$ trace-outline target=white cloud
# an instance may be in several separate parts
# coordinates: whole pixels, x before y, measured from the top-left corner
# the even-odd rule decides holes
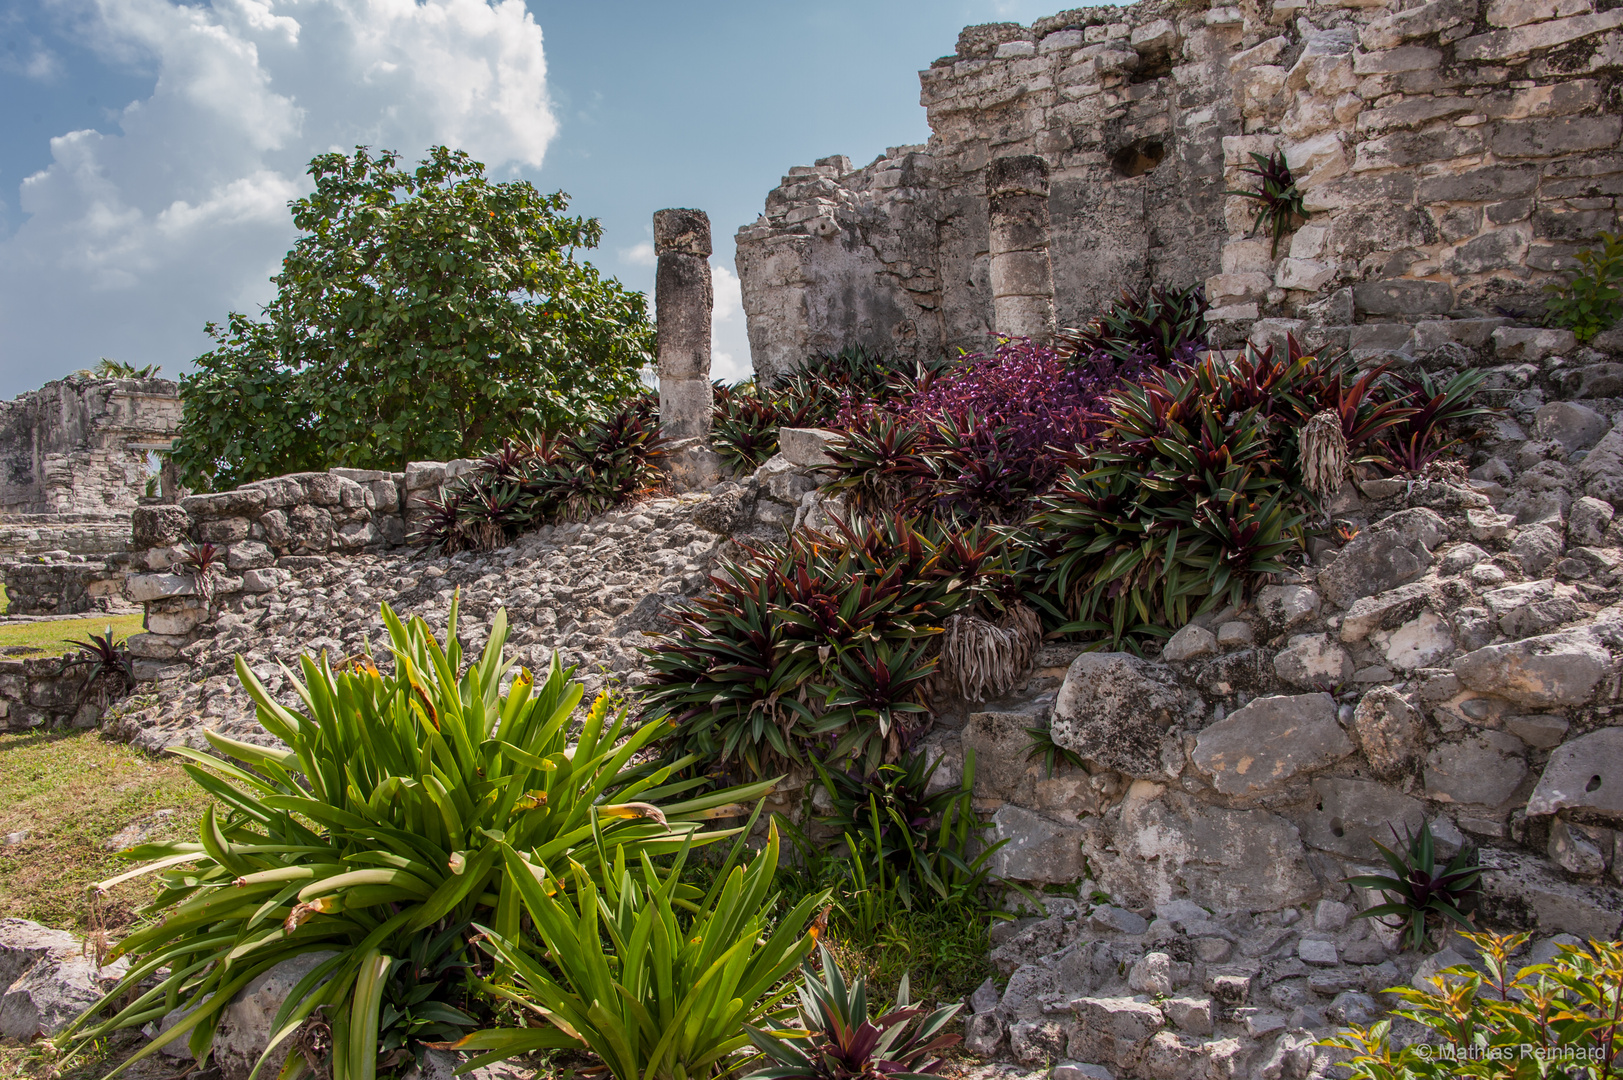
[[[620,249],[619,254],[622,261],[632,266],[653,268],[657,265],[657,260],[652,242],[640,242],[630,247]]]
[[[19,194],[20,227],[0,244],[0,376],[11,394],[106,355],[139,363],[160,362],[171,373],[203,348],[202,323],[268,299],[267,267],[273,269],[295,236],[285,203],[309,189],[304,171],[312,155],[361,143],[398,150],[411,162],[435,142],[465,149],[499,175],[540,166],[557,126],[546,92],[542,31],[520,0],[217,0],[197,5],[164,0],[53,0],[59,10],[75,15],[75,35],[109,58],[155,69],[155,91],[117,113],[119,134],[73,131],[51,139],[51,165],[23,181]]]
[[[35,47],[25,58],[11,55],[0,56],[0,71],[17,74],[32,79],[46,82],[55,80],[62,72],[61,62],[51,50],[41,47]]]
[[[752,377],[753,371],[742,304],[741,289],[738,277],[724,265],[711,264],[714,299],[712,322],[712,363],[711,378],[731,383]]]

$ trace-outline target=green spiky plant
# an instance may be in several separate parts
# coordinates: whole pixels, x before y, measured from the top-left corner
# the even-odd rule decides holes
[[[517,937],[486,929],[482,944],[514,973],[515,987],[485,983],[487,992],[519,1003],[545,1021],[542,1027],[486,1030],[463,1038],[455,1048],[482,1052],[467,1068],[540,1049],[590,1048],[617,1080],[702,1080],[724,1070],[731,1055],[749,1045],[746,1025],[774,1020],[794,986],[785,979],[809,952],[820,930],[810,924],[827,894],[806,895],[793,909],[771,920],[780,839],[770,826],[766,848],[745,866],[739,864],[746,845],[742,835],[706,893],[680,884],[688,848],[679,850],[670,870],[660,871],[644,852],[633,867],[622,850],[604,874],[571,863],[567,882],[531,875],[515,851],[508,853],[513,879],[545,956]]]
[[[1063,330],[1056,337],[1073,362],[1084,361],[1101,352],[1120,361],[1148,358],[1162,364],[1168,363],[1191,346],[1197,347],[1206,344],[1205,316],[1209,306],[1201,283],[1179,290],[1156,286],[1140,289],[1122,289],[1119,298],[1081,328]]]
[[[1404,947],[1422,950],[1431,942],[1433,930],[1453,925],[1467,931],[1476,930],[1468,915],[1482,871],[1474,848],[1465,847],[1445,865],[1436,860],[1435,842],[1428,822],[1423,822],[1418,832],[1411,831],[1400,842],[1400,849],[1389,848],[1378,840],[1373,842],[1393,874],[1357,875],[1344,880],[1351,886],[1382,891],[1387,901],[1360,911],[1357,917],[1380,919],[1388,926],[1402,931]]]
[[[1256,201],[1259,206],[1249,235],[1254,235],[1267,223],[1271,239],[1271,257],[1277,257],[1278,244],[1296,225],[1310,216],[1283,152],[1277,150],[1268,156],[1252,151],[1253,165],[1240,171],[1257,178],[1258,188],[1251,190],[1228,189],[1222,194],[1239,196]]]
[[[799,1029],[762,1030],[750,1026],[749,1037],[772,1065],[749,1074],[744,1080],[856,1080],[883,1076],[891,1080],[931,1080],[944,1063],[938,1054],[959,1042],[960,1036],[943,1031],[963,1006],[959,1003],[929,1012],[910,1001],[908,978],[903,977],[894,1006],[877,1017],[870,1017],[865,979],[859,977],[847,982],[826,945],[820,945],[821,975],[807,964],[800,994]]]
[[[59,1037],[81,1050],[108,1033],[157,1021],[179,1007],[185,1015],[121,1066],[114,1074],[170,1044],[185,1044],[199,1063],[207,1060],[223,1008],[241,987],[279,963],[305,954],[330,953],[294,986],[272,1021],[268,1056],[320,1008],[331,1031],[331,1060],[315,1063],[294,1049],[281,1080],[324,1066],[332,1080],[372,1080],[378,1073],[380,1022],[391,973],[421,937],[476,920],[515,937],[522,907],[510,873],[555,874],[575,863],[594,873],[611,865],[618,848],[663,853],[728,834],[704,831],[703,822],[771,789],[769,782],[681,801],[691,782],[668,783],[673,766],[655,769],[633,763],[663,729],[659,724],[632,725],[601,696],[568,738],[582,689],[556,661],[542,680],[521,668],[504,691],[514,661],[504,656],[506,614],[498,611],[483,652],[464,665],[454,598],[443,647],[420,618],[404,623],[383,606],[395,670],[384,676],[369,658],[335,673],[326,657],[301,659],[303,681],[286,671],[303,707],[296,712],[276,702],[240,657],[236,673],[256,704],[259,721],[280,745],[269,747],[205,732],[212,749],[240,764],[182,747],[186,771],[223,809],[207,809],[196,842],[141,845],[126,854],[146,864],[97,886],[102,890],[143,875],[156,875],[163,889],[143,913],[152,920],[117,944],[107,958],[132,957],[128,975]]]

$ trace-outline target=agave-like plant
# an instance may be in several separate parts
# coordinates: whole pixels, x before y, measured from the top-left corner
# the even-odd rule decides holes
[[[1159,285],[1144,289],[1122,289],[1119,299],[1081,328],[1062,330],[1057,338],[1074,364],[1102,353],[1120,362],[1136,362],[1148,358],[1159,364],[1167,364],[1206,342],[1204,317],[1208,308],[1203,285],[1198,284],[1177,291]]]
[[[1255,190],[1226,190],[1222,194],[1239,196],[1258,201],[1259,207],[1249,235],[1253,235],[1267,222],[1272,239],[1271,257],[1277,256],[1278,243],[1299,222],[1310,217],[1282,150],[1269,155],[1252,152],[1253,165],[1241,171],[1257,178],[1258,186]]]
[[[513,662],[504,656],[506,612],[498,612],[483,653],[464,667],[454,599],[443,647],[420,618],[405,624],[384,605],[394,664],[386,676],[367,657],[336,673],[326,658],[302,657],[302,681],[286,670],[303,707],[298,712],[278,704],[240,657],[236,669],[276,747],[205,733],[211,747],[229,760],[181,747],[186,773],[213,798],[195,842],[141,845],[125,854],[148,863],[96,886],[102,890],[144,875],[156,875],[163,888],[143,913],[152,919],[116,945],[108,958],[133,957],[127,976],[63,1033],[79,1050],[111,1032],[158,1021],[178,1007],[183,1016],[116,1071],[182,1039],[200,1064],[208,1058],[222,1010],[238,990],[269,968],[300,955],[331,953],[294,986],[270,1025],[269,1056],[320,1009],[330,1030],[330,1061],[310,1060],[305,1039],[291,1052],[281,1080],[323,1068],[333,1080],[373,1080],[378,1070],[380,1025],[392,971],[422,937],[475,921],[516,937],[522,908],[510,874],[554,876],[572,864],[602,870],[622,847],[661,854],[728,834],[704,831],[703,822],[771,789],[769,782],[681,801],[691,782],[666,782],[681,760],[659,769],[634,763],[663,729],[660,724],[630,725],[600,696],[569,738],[582,689],[555,660],[543,679],[521,668],[504,691]]]
[[[926,1012],[924,1006],[911,1004],[907,976],[902,978],[894,1008],[870,1019],[865,979],[857,977],[848,984],[825,944],[820,943],[821,976],[808,964],[804,967],[805,983],[800,993],[800,1029],[761,1030],[752,1026],[748,1029],[752,1042],[773,1065],[749,1074],[744,1080],[853,1080],[883,1076],[895,1080],[921,1080],[936,1077],[943,1063],[939,1053],[961,1041],[959,1035],[943,1033],[947,1025],[962,1008],[961,1003]]]
[[[1436,861],[1435,842],[1428,822],[1423,822],[1418,832],[1410,831],[1405,838],[1399,838],[1393,827],[1394,838],[1399,840],[1401,851],[1390,848],[1378,841],[1373,841],[1393,875],[1358,875],[1343,880],[1351,886],[1382,891],[1388,901],[1361,911],[1357,917],[1379,919],[1392,928],[1402,930],[1404,945],[1419,950],[1427,946],[1434,928],[1455,925],[1468,932],[1476,931],[1467,914],[1478,890],[1475,886],[1482,873],[1475,848],[1465,847],[1445,865]]]

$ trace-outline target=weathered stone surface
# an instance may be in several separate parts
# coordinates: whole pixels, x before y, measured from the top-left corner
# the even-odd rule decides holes
[[[1565,881],[1540,858],[1501,848],[1484,847],[1479,858],[1486,869],[1481,879],[1480,918],[1488,922],[1544,933],[1570,933],[1586,939],[1616,940],[1623,915],[1623,894],[1609,886]]]
[[[1351,677],[1353,673],[1353,663],[1346,651],[1326,634],[1293,635],[1287,647],[1275,656],[1274,671],[1283,682],[1299,688],[1333,687]]]
[[[1550,356],[1571,351],[1577,343],[1571,331],[1551,329],[1507,326],[1494,330],[1491,339],[1496,356],[1503,361],[1527,360],[1538,361]]]
[[[1170,637],[1162,648],[1161,659],[1170,662],[1180,662],[1212,655],[1218,651],[1216,636],[1204,627],[1191,623],[1185,626]]]
[[[131,514],[131,547],[136,550],[171,546],[178,543],[186,537],[190,526],[190,517],[182,507],[173,505],[137,507]]]
[[[1441,743],[1427,754],[1424,778],[1427,796],[1438,801],[1500,806],[1516,793],[1526,776],[1525,746],[1511,734],[1497,730],[1486,730],[1465,739]]]
[[[1393,630],[1377,630],[1370,635],[1370,642],[1381,654],[1390,667],[1399,671],[1408,671],[1437,664],[1455,651],[1454,637],[1449,622],[1435,612],[1428,610]]]
[[[1319,588],[1328,600],[1340,607],[1349,607],[1356,599],[1384,592],[1418,578],[1432,562],[1430,550],[1447,537],[1446,527],[1438,514],[1428,509],[1411,509],[1400,512],[1372,525],[1347,545],[1332,565],[1319,575]]]
[[[1411,771],[1417,763],[1421,744],[1422,716],[1395,688],[1380,686],[1364,694],[1355,709],[1351,729],[1374,775],[1387,779],[1396,779]]]
[[[1379,629],[1394,629],[1414,618],[1423,610],[1434,602],[1434,588],[1427,583],[1417,582],[1372,596],[1363,597],[1353,603],[1342,620],[1340,636],[1343,641],[1351,643],[1363,640],[1372,631]]]
[[[1136,905],[1160,903],[1181,895],[1211,910],[1276,910],[1317,897],[1320,885],[1309,870],[1297,828],[1285,819],[1262,810],[1229,810],[1203,805],[1188,795],[1145,781],[1135,782],[1120,806],[1102,819],[1087,819],[1084,847],[1089,867],[1102,887]]]
[[[1584,496],[1574,502],[1569,511],[1567,533],[1570,543],[1580,546],[1599,547],[1603,543],[1606,530],[1613,520],[1615,512],[1611,504],[1590,496]]]
[[[1579,737],[1561,745],[1553,752],[1527,805],[1529,816],[1549,815],[1565,809],[1587,810],[1613,820],[1623,821],[1623,727],[1607,727]]]
[[[334,954],[325,950],[303,954],[282,962],[255,978],[235,996],[222,1012],[213,1046],[214,1060],[225,1080],[245,1080],[268,1046],[272,1019],[298,981]],[[271,1052],[261,1070],[279,1069],[287,1054],[288,1043]]]
[[[1123,653],[1083,653],[1070,665],[1055,702],[1051,731],[1055,742],[1087,759],[1138,779],[1164,776],[1163,743],[1180,720],[1186,698],[1170,668]]]
[[[56,1034],[111,988],[126,973],[128,962],[122,959],[99,970],[85,955],[83,943],[74,934],[48,928],[25,919],[0,919],[0,1036],[24,1040]]]
[[[1217,791],[1232,795],[1257,795],[1279,790],[1299,775],[1327,766],[1352,752],[1353,745],[1339,725],[1335,701],[1326,693],[1262,697],[1200,732],[1192,757],[1195,766],[1208,775]]]
[[[1611,425],[1604,416],[1585,406],[1574,402],[1561,401],[1543,405],[1535,412],[1534,433],[1537,438],[1557,441],[1569,454],[1592,447],[1607,433]]]
[[[1079,880],[1086,872],[1081,850],[1082,830],[1057,823],[1016,806],[1006,805],[993,814],[989,834],[991,842],[1007,839],[1008,843],[993,854],[990,864],[994,875],[1019,881],[1043,884],[1063,884]]]
[[[1479,649],[1453,660],[1453,669],[1464,688],[1497,695],[1522,705],[1537,707],[1577,705],[1586,702],[1610,667],[1611,659],[1606,649],[1585,631],[1574,631],[1539,636]]]
[[[127,597],[138,603],[180,596],[191,596],[197,593],[195,578],[188,574],[164,573],[160,574],[135,574],[126,579],[125,588]]]
[[[1136,1068],[1151,1038],[1164,1024],[1164,1016],[1157,1006],[1127,998],[1102,998],[1082,997],[1070,1003],[1078,1022],[1077,1034],[1072,1039],[1070,1052],[1076,1057],[1129,1070]]]
[[[1372,841],[1378,840],[1390,846],[1413,830],[1417,830],[1424,819],[1426,809],[1420,800],[1379,783],[1360,779],[1318,778],[1311,783],[1315,799],[1309,809],[1297,819],[1303,842],[1310,847],[1358,860],[1371,859],[1377,855]]]
[[[1605,871],[1609,850],[1612,846],[1612,835],[1610,830],[1587,827],[1558,818],[1551,822],[1546,852],[1554,863],[1569,873],[1585,877],[1599,878]]]
[[[1614,427],[1590,452],[1577,469],[1585,494],[1610,503],[1614,508],[1623,507],[1623,429]]]
[[[794,466],[806,468],[828,465],[831,461],[826,452],[826,447],[844,437],[839,432],[818,428],[802,428],[784,427],[778,429],[778,449]]]
[[[1042,765],[1028,760],[1030,739],[1025,729],[1048,726],[1051,708],[1047,701],[1029,702],[1019,708],[985,709],[971,713],[962,731],[960,742],[963,750],[974,754],[976,759],[975,785],[977,797],[1002,799],[1033,808],[1037,803],[1036,785],[1043,775]]]
[[[1260,590],[1255,601],[1256,610],[1275,634],[1295,629],[1316,619],[1322,606],[1322,601],[1317,591],[1309,587],[1297,585],[1269,585]]]

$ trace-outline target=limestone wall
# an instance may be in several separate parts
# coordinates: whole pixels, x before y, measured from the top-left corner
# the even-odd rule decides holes
[[[1024,26],[1010,23],[965,28],[954,53],[919,74],[932,135],[927,145],[894,148],[861,170],[839,155],[788,171],[757,222],[738,231],[738,263],[756,373],[771,375],[818,351],[859,343],[899,356],[984,346],[991,322],[985,170],[992,158],[1037,153],[1050,165],[1053,269],[1059,325],[1077,325],[1125,286],[1206,284],[1220,338],[1232,340],[1259,318],[1304,319],[1320,339],[1370,350],[1399,348],[1418,320],[1530,311],[1547,279],[1599,230],[1615,226],[1615,195],[1623,181],[1616,79],[1623,52],[1623,10],[1595,11],[1591,1],[1463,0],[1368,5],[1359,0],[1276,0],[1230,6],[1156,4],[1075,9]],[[1284,151],[1312,217],[1273,253],[1266,237],[1247,238],[1256,204],[1223,191],[1256,186],[1239,168],[1275,148]]]
[[[126,518],[144,496],[149,475],[148,452],[167,446],[179,424],[181,411],[176,382],[163,379],[104,379],[74,375],[0,404],[0,513],[8,523],[3,538],[25,545],[44,541],[49,548],[53,524],[85,526]],[[68,531],[76,539],[98,540],[101,534],[81,528]]]
[[[87,687],[85,667],[62,669],[62,658],[50,657],[24,660],[0,660],[0,732],[25,730],[37,727],[94,727],[106,704],[118,692],[110,677]]]
[[[50,554],[15,559],[0,563],[0,578],[5,584],[7,596],[7,615],[64,615],[95,611],[118,611],[131,610],[123,592],[123,584],[127,571],[126,560],[118,556],[87,556],[56,552]]]

